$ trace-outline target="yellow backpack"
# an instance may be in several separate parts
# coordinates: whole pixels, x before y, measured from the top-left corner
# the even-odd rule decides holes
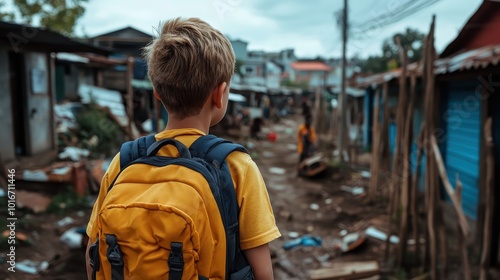
[[[253,279],[252,271],[239,246],[238,217],[239,209],[231,176],[225,158],[233,151],[247,152],[242,146],[208,134],[196,140],[189,149],[180,142],[173,139],[166,139],[155,142],[154,136],[142,137],[134,141],[124,143],[120,151],[120,171],[109,188],[97,218],[98,238],[89,249],[90,263],[93,269],[93,279],[110,279],[114,280],[129,279],[167,279],[171,280],[198,279]],[[157,152],[165,145],[174,145],[181,155],[177,158],[157,156]]]

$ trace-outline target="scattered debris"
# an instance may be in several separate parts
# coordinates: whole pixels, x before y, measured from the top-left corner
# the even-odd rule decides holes
[[[89,150],[76,147],[74,147],[68,146],[70,147],[65,147],[63,151],[59,155],[59,159],[64,160],[69,159],[73,161],[79,161],[84,158],[86,158],[90,155],[90,151]]]
[[[31,210],[35,213],[40,213],[45,211],[48,207],[52,201],[52,199],[44,195],[34,192],[30,192],[22,190],[18,190],[16,193],[16,203],[17,207],[22,208],[27,208]]]
[[[316,211],[320,209],[320,206],[318,204],[314,203],[310,204],[310,209]]]
[[[371,237],[382,241],[386,241],[387,239],[387,234],[379,230],[372,226],[372,227],[367,228],[365,232],[366,235]],[[390,242],[394,244],[398,244],[399,242],[399,237],[392,235],[390,238]]]
[[[66,217],[56,222],[56,225],[59,227],[63,227],[71,224],[74,223],[74,219],[70,217]]]
[[[325,198],[325,204],[328,205],[332,203],[332,199],[331,198],[327,198],[326,200]]]
[[[262,156],[267,158],[271,158],[275,157],[275,153],[268,151],[264,151],[262,154]]]
[[[358,232],[354,232],[356,233],[352,233],[345,235],[340,245],[340,248],[343,253],[346,253],[354,250],[358,248],[363,244],[364,244],[366,240],[366,236],[365,235]]]
[[[37,182],[47,182],[49,179],[47,175],[44,171],[38,170],[33,171],[29,170],[23,170],[22,177],[23,180]]]
[[[28,235],[22,232],[16,231],[15,236],[16,240],[24,241],[28,241],[29,239]],[[2,232],[2,236],[5,238],[8,238],[11,233],[11,231],[10,230],[6,230]]]
[[[363,262],[355,262],[333,263],[331,267],[327,268],[323,268],[309,271],[309,279],[314,280],[334,280],[339,279],[348,280],[361,279],[373,276],[378,275],[380,271],[380,268],[377,261],[367,261]]]
[[[275,142],[277,139],[277,134],[275,132],[271,132],[267,134],[267,137],[268,141],[273,142]]]
[[[271,167],[270,169],[269,167],[269,171],[271,174],[282,175],[286,174],[286,169],[282,168],[275,167]]]
[[[348,231],[344,229],[345,230],[341,230],[339,233],[340,237],[341,235],[342,237],[347,235],[348,233]]]
[[[288,241],[283,244],[283,249],[288,250],[299,246],[303,246],[307,247],[312,246],[316,247],[321,246],[322,242],[321,238],[316,236],[308,235],[304,235],[304,236]]]
[[[301,176],[312,177],[313,177],[325,171],[328,165],[327,164],[322,153],[318,153],[318,154],[308,158],[301,162],[298,166],[299,173]]]
[[[292,231],[288,233],[288,237],[291,238],[298,238],[300,236],[298,232],[294,232]]]
[[[371,178],[371,172],[369,171],[361,171],[360,174],[363,178]]]
[[[288,144],[286,145],[287,149],[295,151],[297,150],[297,145],[295,144]]]
[[[23,261],[16,263],[15,267],[17,270],[31,274],[36,274],[42,271],[45,271],[49,266],[49,262],[45,261],[40,262],[36,261],[28,260],[23,260]]]
[[[362,187],[352,187],[343,185],[340,187],[342,191],[348,192],[354,195],[361,195],[365,193],[364,188]]]
[[[75,227],[66,231],[61,235],[60,240],[62,242],[67,245],[70,249],[81,249],[82,247],[87,245],[84,241],[84,237],[86,234],[85,230],[87,229],[84,227]]]

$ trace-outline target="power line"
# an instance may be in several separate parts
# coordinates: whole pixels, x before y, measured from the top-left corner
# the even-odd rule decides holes
[[[382,28],[389,25],[399,21],[405,18],[410,15],[415,13],[423,9],[435,4],[442,0],[430,0],[422,1],[414,0],[409,2],[402,5],[394,11],[391,11],[380,16],[376,18],[369,20],[364,23],[355,26],[357,32],[367,32],[375,29]]]

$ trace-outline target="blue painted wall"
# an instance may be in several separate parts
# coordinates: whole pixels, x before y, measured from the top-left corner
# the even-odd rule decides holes
[[[452,185],[455,186],[456,174],[458,174],[463,184],[462,201],[462,206],[464,211],[471,219],[477,219],[477,209],[479,193],[479,174],[480,154],[481,124],[481,101],[479,95],[475,93],[478,83],[474,81],[466,82],[455,81],[448,84],[444,89],[443,100],[441,112],[442,120],[442,127],[445,133],[440,144],[441,151],[444,159],[448,177]]]

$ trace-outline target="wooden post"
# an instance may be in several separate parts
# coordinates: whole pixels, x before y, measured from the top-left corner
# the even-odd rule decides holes
[[[463,261],[463,268],[464,280],[471,280],[471,274],[469,260],[468,261],[467,242],[466,237],[463,233],[460,227],[460,225],[458,222],[458,230],[459,242],[461,249],[461,253]],[[459,178],[459,174],[456,174],[456,189],[455,194],[459,203],[462,203],[462,192],[463,186]]]
[[[372,145],[372,157],[370,169],[371,173],[369,192],[369,201],[374,202],[376,195],[379,181],[380,153],[379,149],[380,143],[380,123],[379,119],[380,113],[380,87],[376,88],[375,100],[375,104],[373,120]]]
[[[485,121],[484,130],[486,154],[486,174],[485,197],[484,229],[483,234],[484,234],[482,248],[480,264],[480,280],[488,280],[488,269],[490,264],[491,250],[490,246],[492,237],[493,210],[494,204],[494,171],[494,151],[492,131],[492,118],[490,117]]]
[[[396,116],[396,124],[397,128],[396,135],[396,144],[392,164],[392,172],[389,184],[390,199],[389,212],[389,222],[391,221],[395,212],[399,205],[400,197],[400,193],[406,198],[409,196],[407,191],[404,195],[402,190],[400,190],[400,181],[402,181],[404,175],[404,171],[402,171],[400,162],[404,138],[405,128],[405,121],[404,119],[407,105],[406,96],[407,88],[406,90],[407,57],[406,53],[402,47],[399,38],[395,38],[398,47],[400,59],[402,63],[402,72],[399,81],[399,87],[398,104]],[[397,255],[397,262],[398,266],[402,266],[404,255],[407,244],[400,239],[399,252]],[[394,225],[390,222],[389,223],[389,231],[386,242],[386,255],[388,254],[390,246],[389,239],[393,232]],[[404,205],[404,201],[402,207],[407,209],[403,214],[407,214],[408,204]],[[403,227],[407,227],[407,219],[404,224],[400,225]]]
[[[433,105],[435,80],[434,73],[434,36],[435,16],[433,16],[429,34],[426,41],[424,67],[425,79],[425,116],[426,130],[425,134],[426,152],[426,196],[428,212],[427,217],[429,255],[430,257],[430,275],[432,280],[438,279],[437,274],[437,253],[436,222],[436,218],[437,190],[434,177],[435,177],[433,160],[431,158],[432,149],[429,147],[428,142],[434,130],[434,109]]]
[[[407,249],[408,229],[408,223],[410,203],[411,174],[410,153],[412,143],[412,131],[413,127],[412,123],[416,91],[416,76],[412,74],[410,82],[410,102],[406,114],[406,119],[401,120],[402,123],[405,122],[404,128],[402,145],[403,165],[402,179],[401,202],[402,210],[400,227],[399,232],[400,241],[399,254],[399,261],[401,266],[405,266],[405,257]],[[404,55],[405,59],[406,61],[406,55]],[[406,63],[404,63],[404,64],[406,68]],[[417,244],[418,240],[416,240]]]
[[[417,155],[415,172],[412,177],[412,182],[411,207],[413,232],[413,236],[416,242],[415,247],[415,260],[417,268],[420,264],[419,258],[420,252],[420,245],[419,228],[418,217],[419,219],[418,210],[418,184],[422,154],[423,147],[423,143],[424,129],[425,129],[424,124],[422,124],[417,142]]]

